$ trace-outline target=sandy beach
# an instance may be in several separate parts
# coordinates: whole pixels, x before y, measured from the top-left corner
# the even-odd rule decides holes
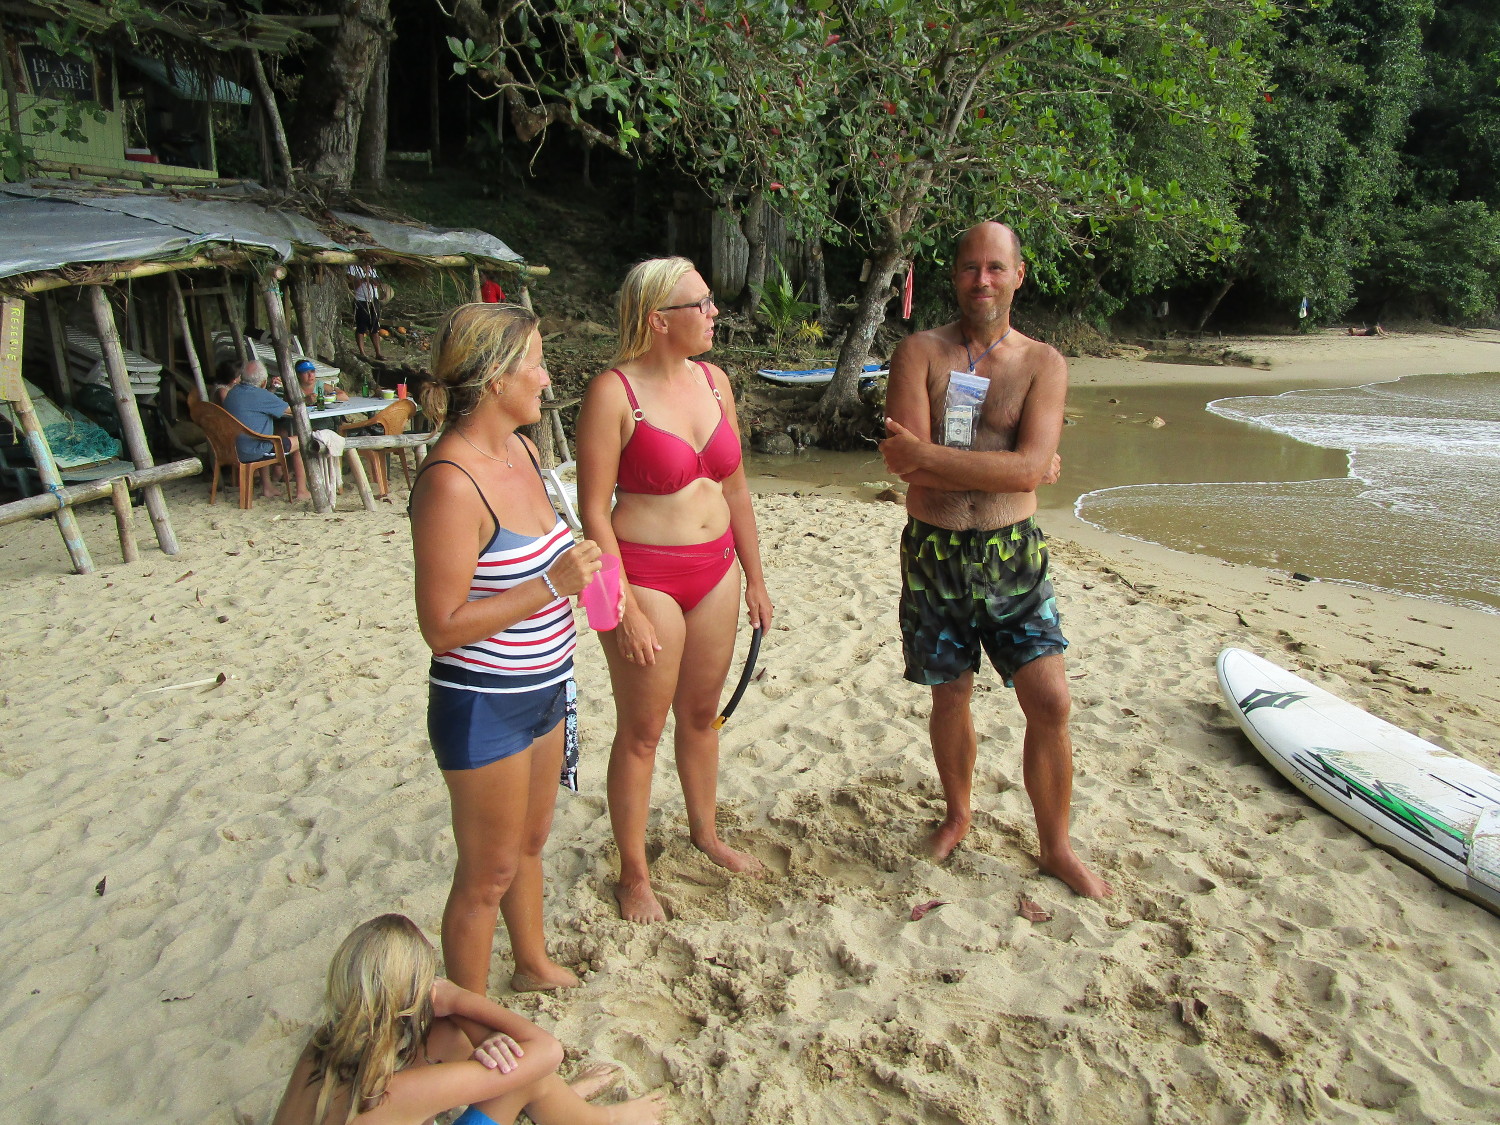
[[[1036,870],[1015,700],[991,674],[977,696],[976,830],[944,866],[920,857],[920,842],[942,807],[926,737],[927,692],[902,680],[896,615],[899,506],[846,495],[795,496],[775,479],[758,484],[763,554],[776,613],[757,680],[723,733],[721,798],[728,838],[769,865],[765,880],[731,879],[691,850],[670,753],[660,756],[649,840],[669,924],[633,927],[614,916],[604,774],[613,720],[603,659],[591,638],[581,644],[582,792],[562,795],[547,857],[549,930],[558,959],[579,969],[586,986],[569,994],[509,996],[502,932],[493,993],[558,1034],[572,1062],[616,1061],[633,1093],[667,1086],[678,1123],[1492,1122],[1500,1117],[1499,918],[1451,893],[1318,810],[1262,761],[1221,704],[1212,662],[1226,644],[1252,649],[1413,732],[1500,770],[1500,615],[1235,566],[1105,534],[1061,512],[1046,513],[1074,693],[1075,839],[1118,892],[1109,902],[1084,901]],[[7,863],[0,877],[0,1094],[18,1122],[149,1121],[237,1125],[267,1121],[316,1009],[330,952],[354,924],[386,909],[404,911],[435,937],[454,857],[447,796],[425,740],[425,650],[415,627],[404,488],[371,515],[348,493],[331,519],[278,500],[212,508],[196,479],[167,488],[182,553],[119,563],[107,503],[79,513],[100,572],[75,577],[50,519],[0,528],[6,662],[0,812]],[[1500,333],[1371,339],[1224,340],[1267,366],[1206,369],[1128,360],[1075,361],[1073,381],[1128,387],[1215,370],[1234,388],[1500,368]],[[1017,915],[1018,893],[1053,913],[1036,924]],[[911,907],[936,898],[947,904],[912,922]]]

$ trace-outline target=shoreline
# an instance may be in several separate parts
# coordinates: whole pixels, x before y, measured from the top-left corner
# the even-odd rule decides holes
[[[1184,432],[1182,410],[1194,415],[1187,423],[1199,461],[1207,444],[1216,456],[1245,457],[1251,465],[1276,465],[1268,475],[1202,476],[1173,463],[1174,475],[1156,479],[1153,483],[1231,485],[1254,481],[1297,483],[1347,479],[1350,451],[1310,445],[1249,423],[1205,414],[1208,403],[1218,398],[1276,395],[1292,391],[1361,386],[1415,376],[1500,370],[1500,331],[1483,329],[1355,338],[1331,329],[1305,336],[1242,336],[1217,339],[1214,346],[1257,366],[1228,366],[1118,358],[1075,358],[1069,360],[1074,396],[1069,403],[1069,419],[1088,421],[1093,439],[1103,435],[1117,451],[1100,459],[1095,448],[1077,446],[1079,434],[1070,428],[1064,432],[1064,482],[1038,492],[1045,527],[1086,526],[1097,549],[1114,550],[1106,536],[1125,544],[1150,544],[1166,552],[1161,561],[1204,559],[1231,565],[1210,550],[1188,551],[1077,519],[1076,512],[1083,496],[1144,482],[1120,480],[1110,458],[1158,457],[1153,444]],[[841,454],[811,449],[794,457],[753,457],[752,490],[763,493],[795,492],[805,496],[842,496],[870,500],[893,484],[874,449],[864,454]],[[1334,576],[1323,584],[1491,615],[1498,611],[1474,601],[1461,604],[1388,588],[1366,586]],[[1157,437],[1139,425],[1158,413],[1167,416],[1169,427]],[[1248,569],[1289,576],[1292,570],[1244,560]],[[1119,429],[1098,429],[1111,411]],[[1105,395],[1120,391],[1120,405],[1105,405]],[[1275,446],[1293,453],[1273,454]]]
[[[1386,337],[1351,337],[1336,329],[1325,329],[1305,335],[1253,335],[1217,337],[1212,345],[1254,361],[1254,366],[1194,364],[1183,362],[1154,362],[1142,359],[1083,357],[1069,359],[1070,384],[1125,388],[1178,383],[1201,383],[1225,386],[1224,396],[1246,393],[1280,393],[1258,389],[1268,384],[1288,383],[1284,389],[1355,386],[1398,378],[1406,375],[1500,371],[1500,330],[1487,329],[1394,333]],[[1254,392],[1235,389],[1242,383],[1254,385]]]

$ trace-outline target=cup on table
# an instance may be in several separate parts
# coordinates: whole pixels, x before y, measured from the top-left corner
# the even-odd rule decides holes
[[[397,396],[396,391],[391,389],[382,389],[380,392],[380,397],[385,400],[394,400]]]
[[[396,397],[402,399],[407,398],[407,385],[405,382],[397,383],[396,390]]]
[[[604,552],[600,557],[601,568],[580,593],[580,601],[586,611],[590,628],[596,631],[607,631],[615,629],[620,621],[618,612],[621,580],[621,560],[613,555]]]

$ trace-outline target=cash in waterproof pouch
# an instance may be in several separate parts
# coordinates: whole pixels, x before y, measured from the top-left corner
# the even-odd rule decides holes
[[[978,417],[990,382],[989,378],[952,370],[946,394],[942,433],[942,444],[949,447],[965,449],[971,448]]]

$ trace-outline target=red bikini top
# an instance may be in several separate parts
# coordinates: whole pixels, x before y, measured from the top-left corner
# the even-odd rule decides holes
[[[720,482],[735,472],[742,462],[740,444],[728,423],[720,395],[705,364],[699,361],[709,387],[720,406],[721,418],[702,450],[695,450],[687,440],[646,421],[629,380],[619,369],[611,369],[622,381],[632,409],[636,427],[620,453],[616,484],[621,492],[666,496],[679,491],[697,479],[706,478]]]

